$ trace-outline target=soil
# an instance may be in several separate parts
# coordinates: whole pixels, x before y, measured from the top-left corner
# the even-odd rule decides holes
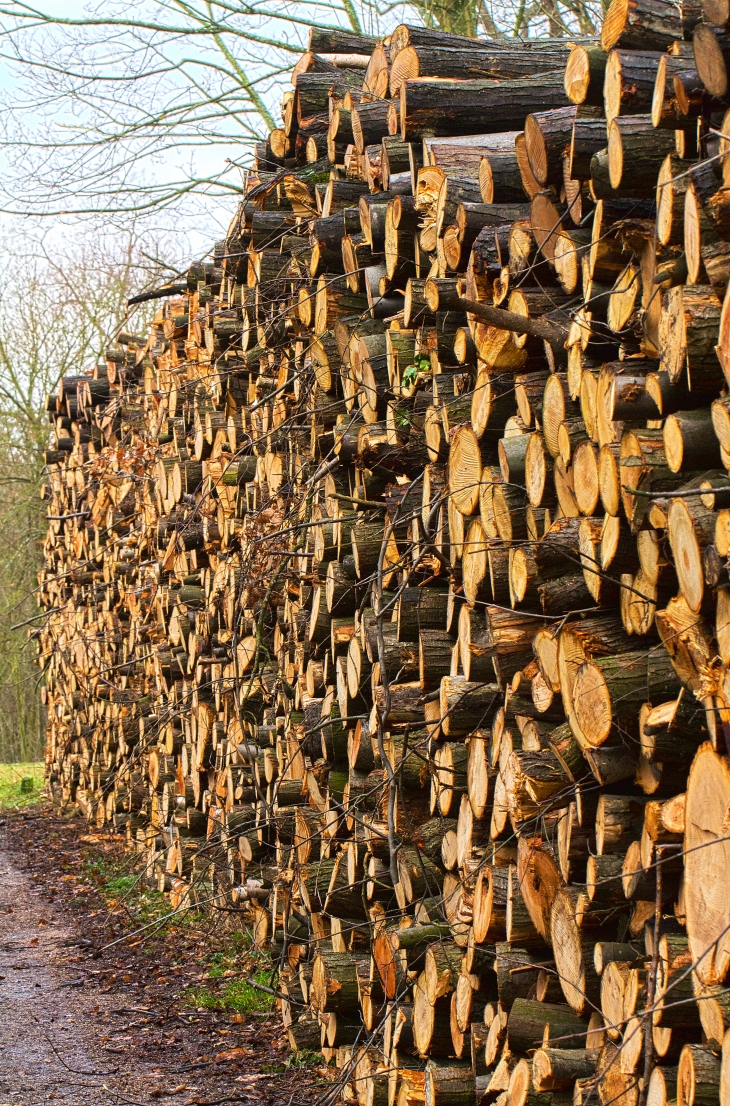
[[[132,935],[137,923],[95,886],[84,858],[123,853],[123,839],[91,833],[78,818],[62,819],[44,808],[0,818],[0,1092],[0,1106],[37,1106],[51,1102],[64,1106],[131,1106],[163,1101],[175,1106],[207,1106],[235,1102],[265,1106],[313,1106],[329,1095],[327,1068],[292,1068],[287,1040],[277,1013],[235,1014],[191,1006],[189,987],[206,985],[213,932],[187,930],[145,940]]]

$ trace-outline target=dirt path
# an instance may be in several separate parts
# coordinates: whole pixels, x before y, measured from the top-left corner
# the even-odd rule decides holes
[[[16,865],[5,847],[0,853],[0,995],[4,1015],[0,1022],[0,1094],[9,1102],[28,1105],[55,1100],[61,1104],[119,1101],[118,1097],[146,1097],[153,1088],[149,1071],[128,1071],[120,1060],[118,1040],[131,1028],[129,1021],[142,1016],[120,1007],[116,996],[96,994],[97,988],[86,986],[86,974],[70,961],[76,959],[79,937],[58,908],[44,894],[43,886],[36,886]]]
[[[191,1009],[183,1000],[185,985],[198,978],[196,965],[160,964],[160,954],[119,946],[92,957],[110,938],[100,940],[93,900],[69,885],[76,877],[53,872],[53,858],[66,869],[79,830],[38,815],[7,820],[0,833],[0,1106],[36,1106],[50,1102],[65,1106],[131,1106],[166,1101],[176,1106],[233,1102],[286,1106],[314,1103],[323,1090],[311,1073],[286,1069],[284,1035],[273,1018],[233,1018],[221,1012]],[[50,827],[59,841],[51,857],[43,842]]]

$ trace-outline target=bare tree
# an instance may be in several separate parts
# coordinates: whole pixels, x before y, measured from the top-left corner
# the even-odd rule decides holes
[[[41,560],[40,542],[48,524],[39,492],[43,482],[43,451],[48,448],[49,424],[44,407],[45,394],[54,391],[62,375],[79,373],[94,366],[127,314],[126,300],[131,294],[159,284],[170,271],[163,261],[144,253],[134,230],[125,234],[89,235],[60,247],[30,238],[20,229],[3,243],[5,279],[0,290],[0,761],[38,759],[43,749],[41,709],[36,687],[38,676],[24,627],[12,628],[27,622],[32,631],[38,610],[34,597]]]
[[[0,134],[9,169],[0,183],[0,206],[9,212],[42,214],[81,213],[129,214],[179,205],[185,197],[216,197],[240,190],[239,164],[246,164],[252,143],[277,125],[274,109],[293,59],[305,49],[309,25],[345,29],[354,34],[383,35],[400,22],[422,23],[451,32],[470,35],[522,35],[592,33],[600,15],[600,0],[417,0],[393,5],[386,0],[296,0],[143,0],[135,6],[104,0],[82,17],[70,19],[22,0],[0,0],[0,55],[11,73],[0,103]]]

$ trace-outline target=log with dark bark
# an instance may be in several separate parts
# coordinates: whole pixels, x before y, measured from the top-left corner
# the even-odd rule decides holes
[[[511,131],[520,127],[530,112],[549,110],[565,104],[562,69],[541,75],[516,80],[420,81],[403,81],[400,92],[400,116],[401,136],[404,141],[411,141],[427,134],[479,134],[484,132],[484,120],[488,117],[492,131]]]

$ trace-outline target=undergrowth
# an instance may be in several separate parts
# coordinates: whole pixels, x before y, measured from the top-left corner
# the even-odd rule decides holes
[[[140,876],[131,869],[130,857],[113,852],[101,852],[96,848],[84,850],[82,858],[82,870],[87,880],[93,884],[102,896],[110,912],[125,915],[134,926],[139,927],[158,920],[162,921],[171,911],[169,899],[161,893],[146,886]],[[188,915],[180,915],[170,920],[178,923]]]
[[[222,1010],[241,1014],[246,1013],[267,1012],[274,1008],[275,997],[247,982],[248,977],[263,987],[275,989],[276,970],[271,968],[268,955],[253,945],[250,934],[245,931],[237,931],[229,934],[224,946],[208,955],[206,977],[211,985],[189,989],[187,1000],[194,1007],[212,1010]]]
[[[228,979],[215,991],[207,987],[191,989],[188,993],[188,1002],[197,1008],[225,1011],[237,1013],[267,1012],[273,1008],[275,997],[252,986],[244,978]],[[262,986],[271,987],[274,973],[270,970],[262,969],[255,973],[251,978]]]
[[[323,1063],[323,1057],[321,1053],[310,1050],[301,1050],[297,1052],[292,1052],[283,1062],[277,1063],[264,1063],[260,1065],[261,1072],[282,1073],[291,1070],[301,1070],[309,1068],[319,1068]]]
[[[145,942],[169,935],[172,929],[185,931],[194,938],[196,930],[206,930],[206,939],[198,954],[205,983],[188,989],[185,1002],[193,1007],[239,1014],[266,1013],[274,1008],[275,997],[247,982],[248,977],[262,987],[275,988],[276,971],[271,968],[268,956],[254,945],[250,934],[245,930],[219,931],[211,941],[210,919],[200,910],[185,910],[172,916],[169,898],[156,890],[150,889],[132,868],[137,857],[123,854],[115,848],[95,843],[83,853],[81,866],[85,878],[101,895],[110,913],[126,919],[127,927],[134,929],[150,927],[141,937]]]

